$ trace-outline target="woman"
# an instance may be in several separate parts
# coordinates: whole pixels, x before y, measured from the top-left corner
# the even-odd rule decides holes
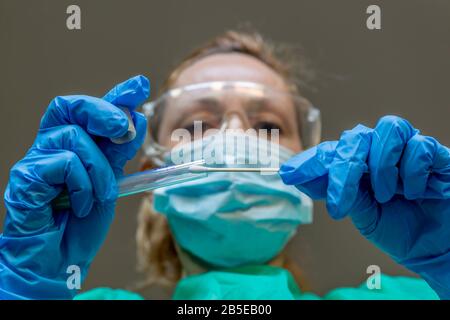
[[[204,178],[160,189],[144,197],[137,232],[140,265],[148,274],[148,281],[175,285],[174,298],[189,299],[319,299],[304,289],[301,274],[282,250],[301,224],[310,223],[312,210],[310,198],[326,200],[330,215],[337,219],[349,216],[362,234],[404,266],[417,273],[424,279],[383,277],[381,290],[356,289],[335,289],[324,299],[395,298],[445,298],[450,298],[450,245],[446,239],[450,231],[449,204],[450,151],[431,137],[422,136],[405,120],[392,116],[382,118],[373,130],[360,125],[343,133],[339,141],[325,142],[318,145],[317,113],[301,95],[292,71],[258,35],[228,32],[191,54],[169,75],[159,99],[144,108],[146,116],[132,111],[148,97],[149,87],[146,77],[135,77],[117,86],[101,99],[83,96],[58,97],[53,100],[42,120],[37,139],[24,159],[14,166],[5,196],[8,212],[1,241],[0,297],[9,298],[72,298],[76,293],[77,282],[69,282],[67,271],[79,269],[83,280],[113,218],[117,192],[115,179],[122,174],[124,163],[133,157],[143,141],[149,123],[144,168],[173,163],[182,148],[187,156],[205,148],[225,146],[230,138],[216,139],[225,130],[233,130],[233,138],[242,136],[243,130],[251,148],[266,140],[261,132],[270,132],[271,147],[276,144],[278,158],[283,164],[278,175],[216,173]],[[115,106],[130,108],[137,135],[133,142],[117,145],[110,140],[124,135],[128,126],[126,115]],[[141,298],[135,294],[120,290],[96,289],[77,298]],[[51,202],[66,185],[70,195],[71,211],[53,212]],[[227,158],[250,160],[251,155],[237,148],[225,154]],[[172,134],[179,129],[192,136],[182,144]],[[196,136],[196,124],[200,123],[201,134]]]

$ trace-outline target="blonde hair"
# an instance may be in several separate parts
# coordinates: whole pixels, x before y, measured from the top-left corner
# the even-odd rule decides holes
[[[195,62],[207,56],[219,53],[243,53],[260,60],[282,76],[293,93],[298,93],[299,76],[304,79],[310,79],[312,74],[307,70],[303,58],[296,61],[289,56],[289,51],[284,48],[274,45],[263,39],[261,35],[255,32],[228,31],[195,50],[178,64],[169,75],[160,90],[160,94],[170,89],[184,70]],[[181,279],[183,270],[167,220],[164,216],[153,211],[150,197],[146,196],[143,200],[138,215],[138,224],[136,236],[137,246],[138,269],[146,274],[146,280],[142,287],[154,284],[172,287]],[[299,285],[305,290],[305,284],[299,268],[286,254],[281,253],[282,266],[291,272]],[[142,170],[154,167],[149,159],[143,159]],[[294,75],[295,70],[300,73]]]

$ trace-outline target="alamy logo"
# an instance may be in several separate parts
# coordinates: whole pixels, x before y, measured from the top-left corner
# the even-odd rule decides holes
[[[377,265],[371,265],[367,267],[366,272],[368,274],[370,274],[366,282],[367,288],[370,290],[377,290],[381,289],[381,268]]]
[[[369,7],[368,5],[366,12],[369,16],[366,21],[366,25],[369,30],[380,30],[381,28],[381,8],[377,5],[370,5]]]
[[[79,266],[75,265],[71,265],[67,267],[66,273],[69,274],[69,275],[66,282],[67,287],[70,291],[75,289],[77,290],[81,289],[81,271]]]
[[[66,25],[69,30],[81,30],[81,10],[79,6],[77,5],[69,5],[66,10],[66,13],[69,15],[66,20]]]

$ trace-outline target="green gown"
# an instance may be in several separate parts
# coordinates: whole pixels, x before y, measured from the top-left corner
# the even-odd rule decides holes
[[[291,274],[286,269],[265,265],[239,268],[223,271],[213,271],[184,278],[176,286],[173,299],[219,299],[256,300],[260,299],[277,300],[354,300],[407,299],[422,300],[439,299],[437,295],[424,280],[408,277],[381,275],[381,289],[368,289],[365,283],[356,288],[338,288],[331,291],[322,297],[312,293],[301,292]],[[144,299],[139,294],[119,289],[103,288],[97,288],[77,295],[75,299],[81,300],[127,300]]]

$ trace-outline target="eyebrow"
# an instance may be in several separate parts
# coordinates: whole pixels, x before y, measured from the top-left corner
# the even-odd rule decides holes
[[[203,98],[195,100],[195,103],[200,104],[204,106],[206,105],[208,107],[207,110],[212,112],[214,113],[218,113],[223,111],[223,105],[218,99],[214,98]],[[176,114],[176,116],[173,120],[173,122],[176,126],[180,124],[187,116],[186,113],[182,113],[177,110],[172,111]],[[188,107],[187,109],[189,113],[195,112],[198,108],[194,107]]]
[[[267,111],[272,111],[276,113],[281,116],[286,116],[281,114],[279,108],[274,107],[270,104],[268,99],[264,98],[253,98],[246,101],[243,104],[245,111],[253,112],[262,110]],[[223,110],[225,104],[220,99],[212,98],[202,98],[195,101],[208,107],[208,111],[218,112]]]
[[[218,112],[223,110],[224,109],[224,105],[218,99],[214,98],[202,98],[194,101],[197,103],[202,103],[200,104],[204,105],[208,106],[208,110],[210,110],[214,112]]]

